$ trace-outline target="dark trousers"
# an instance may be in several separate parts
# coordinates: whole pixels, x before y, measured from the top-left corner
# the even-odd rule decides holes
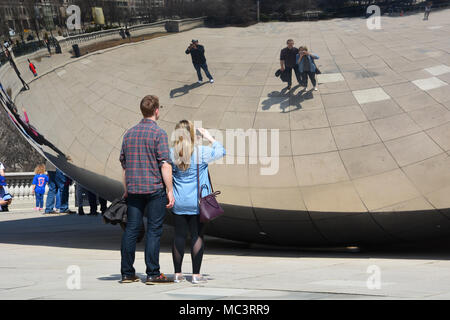
[[[191,239],[191,257],[193,274],[200,274],[200,270],[203,256],[204,247],[203,232],[204,224],[200,223],[199,215],[181,215],[173,214],[174,218],[175,236],[172,248],[172,254],[175,272],[176,273],[181,273],[186,240],[188,232],[189,231]]]
[[[160,239],[162,232],[164,219],[166,213],[167,197],[164,189],[151,194],[129,194],[127,201],[127,223],[126,228],[123,234],[121,248],[121,274],[129,276],[135,275],[135,270],[133,266],[135,260],[136,242],[142,227],[144,214],[147,218],[147,231],[145,239],[145,259],[147,276],[160,276],[159,256],[160,252]]]
[[[299,84],[302,84],[302,75],[298,69],[298,65],[294,65],[296,66],[287,67],[286,65],[285,69],[288,74],[288,86],[291,86],[292,84],[292,70],[294,70],[296,77],[297,80]]]
[[[89,204],[90,206],[90,213],[92,214],[96,214],[97,212],[97,195],[89,191],[87,191]],[[98,198],[101,208],[101,212],[103,213],[106,211],[107,207],[107,201],[104,199],[100,197]]]
[[[316,86],[315,72],[303,72],[303,84],[306,88],[308,81],[308,77],[310,78],[311,82],[314,87]]]
[[[201,72],[201,70],[202,68],[206,75],[210,80],[213,79],[213,78],[208,69],[208,67],[206,63],[202,63],[204,64],[194,64],[194,69],[195,67],[198,77],[199,81],[201,81],[203,80]]]

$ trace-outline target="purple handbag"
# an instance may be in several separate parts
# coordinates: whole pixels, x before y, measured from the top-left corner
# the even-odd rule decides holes
[[[204,184],[200,187],[199,173],[199,157],[198,159],[199,151],[197,147],[197,175],[198,197],[198,201],[200,217],[200,222],[205,223],[215,219],[223,214],[224,210],[220,206],[216,198],[217,194],[218,195],[222,193],[219,191],[214,192],[209,172],[208,170],[208,177],[211,185],[212,193],[210,193],[204,197],[201,196],[204,187],[209,191],[208,185]]]

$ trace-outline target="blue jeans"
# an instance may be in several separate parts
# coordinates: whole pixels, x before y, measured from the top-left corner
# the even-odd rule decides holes
[[[210,80],[214,78],[212,76],[209,72],[208,67],[206,63],[202,63],[204,64],[194,64],[194,68],[196,69],[199,81],[201,81],[203,80],[201,72],[201,69],[203,69],[206,75]]]
[[[168,202],[165,190],[161,189],[151,194],[129,194],[127,201],[127,223],[126,228],[123,234],[121,246],[121,272],[122,276],[135,276],[135,270],[133,266],[135,260],[136,242],[142,226],[144,214],[147,218],[147,230],[145,240],[145,252],[146,274],[149,276],[160,276],[159,256],[160,252],[160,239],[162,232],[164,219],[166,212],[166,206]]]
[[[62,213],[68,210],[68,200],[67,202],[63,199],[62,194],[64,187],[65,181],[66,179],[64,175],[61,171],[57,170],[56,172],[50,171],[48,172],[49,180],[48,184],[49,188],[47,196],[46,207],[45,212],[47,213],[52,212],[54,207],[59,208]],[[59,196],[59,202],[57,198],[57,196]]]
[[[35,192],[36,204],[36,208],[43,208],[44,206],[44,194],[36,193]]]

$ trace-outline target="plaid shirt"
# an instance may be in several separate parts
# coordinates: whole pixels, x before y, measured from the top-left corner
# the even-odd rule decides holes
[[[157,126],[156,122],[150,119],[144,119],[139,124],[128,130],[123,139],[120,161],[125,172],[126,181],[128,193],[133,194],[148,194],[153,193],[164,187],[163,181],[160,169],[164,162],[170,163],[169,156],[168,136],[166,132]]]

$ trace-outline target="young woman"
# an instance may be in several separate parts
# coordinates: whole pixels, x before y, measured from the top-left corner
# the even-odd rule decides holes
[[[315,75],[317,68],[314,62],[315,59],[319,59],[319,56],[313,54],[309,54],[307,46],[301,46],[297,55],[296,60],[300,73],[302,73],[302,77],[304,82],[303,84],[306,89],[309,75],[310,79],[315,91],[319,90],[318,89],[316,83]]]
[[[197,167],[197,162],[200,166],[198,171],[200,186],[206,185],[208,187],[202,189],[202,197],[212,192],[208,174],[208,164],[225,156],[225,148],[211,136],[208,131],[202,128],[198,128],[197,131],[202,137],[210,142],[210,146],[196,145],[196,136],[194,126],[192,122],[186,120],[182,120],[175,126],[175,136],[174,145],[170,153],[171,160],[173,164],[173,186],[175,201],[174,206],[172,210],[174,215],[175,237],[172,249],[172,253],[175,272],[175,282],[180,282],[184,280],[182,272],[182,264],[186,239],[189,230],[191,237],[191,253],[193,269],[192,283],[201,283],[206,281],[200,273],[204,247],[203,232],[204,225],[199,221],[198,198]]]

